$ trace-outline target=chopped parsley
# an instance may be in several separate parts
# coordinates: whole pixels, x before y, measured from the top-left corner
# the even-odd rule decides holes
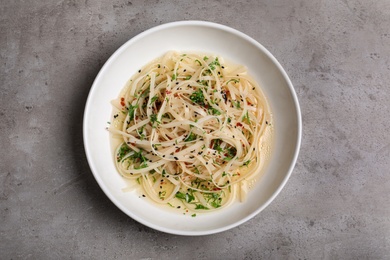
[[[195,140],[196,140],[197,136],[197,135],[192,132],[184,139],[185,142],[189,142]]]
[[[242,108],[241,107],[240,103],[241,102],[237,101],[232,100],[231,103],[232,101],[233,106],[237,108],[238,109]]]
[[[248,112],[248,110],[245,115],[243,117],[243,121],[246,120],[249,125],[251,123],[250,118]]]
[[[158,96],[156,95],[150,100],[150,104],[153,104],[158,98]]]
[[[215,70],[216,66],[220,66],[220,64],[218,60],[218,57],[216,57],[214,61],[209,64],[209,66],[211,70]]]
[[[139,163],[139,165],[134,167],[134,169],[140,169],[148,167],[148,163],[147,165],[148,160],[143,154],[141,149],[139,152],[134,152],[129,158],[135,163]]]
[[[137,131],[137,132],[141,140],[144,140],[145,138],[145,134],[143,132],[146,125],[144,125],[138,130]]]
[[[155,122],[156,124],[156,121],[159,125],[160,121],[157,120],[157,114],[151,114],[150,119],[152,123],[153,127]]]
[[[138,107],[138,104],[134,105],[134,106],[130,104],[129,106],[128,115],[129,113],[129,118],[130,120],[134,120],[135,111]]]
[[[175,197],[185,201],[185,202],[189,203],[195,200],[195,198],[193,194],[192,190],[188,190],[190,191],[186,193],[183,193],[178,191],[175,195]]]
[[[248,166],[250,164],[251,160],[248,160],[244,162],[243,165],[244,166]]]
[[[203,93],[201,89],[199,89],[195,91],[191,94],[190,99],[192,101],[195,103],[196,103],[203,106],[205,105],[204,100],[205,99]]]
[[[124,142],[120,148],[117,155],[117,161],[120,162],[126,154],[128,154],[131,150]]]
[[[217,109],[213,107],[211,107],[210,109],[209,107],[209,111],[208,109],[209,113],[211,113],[213,115],[221,115],[221,112]]]
[[[221,192],[217,193],[207,193],[203,194],[204,198],[206,199],[207,203],[211,205],[212,207],[217,208],[221,207],[221,203],[222,199],[221,196]]]
[[[218,151],[219,153],[223,152],[223,150],[220,145],[222,144],[222,140],[220,139],[215,139],[214,142],[213,149]]]

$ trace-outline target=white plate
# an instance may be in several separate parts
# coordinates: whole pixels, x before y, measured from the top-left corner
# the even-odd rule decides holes
[[[233,228],[249,220],[265,208],[274,199],[284,186],[291,174],[297,158],[301,139],[301,116],[298,101],[292,85],[287,75],[281,66],[268,50],[247,35],[228,27],[214,23],[198,21],[183,21],[161,25],[148,30],[131,39],[118,49],[105,64],[96,78],[90,91],[85,109],[83,130],[85,150],[90,167],[99,185],[112,202],[125,213],[135,220],[154,229],[169,233],[183,235],[203,235],[216,233]],[[164,54],[169,50],[188,51],[197,51],[219,55],[235,63],[246,65],[253,78],[259,82],[270,104],[273,115],[274,130],[274,146],[270,161],[262,178],[250,192],[247,201],[243,203],[236,203],[225,209],[211,213],[199,214],[195,217],[170,211],[139,198],[138,194],[134,192],[123,193],[122,188],[126,187],[126,183],[116,171],[112,157],[109,139],[109,133],[105,129],[110,118],[112,108],[109,102],[116,98],[127,81],[135,72],[150,61]]]

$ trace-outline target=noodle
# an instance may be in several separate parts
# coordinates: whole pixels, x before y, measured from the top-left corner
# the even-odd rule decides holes
[[[187,209],[199,211],[208,211],[221,208],[231,203],[238,193],[242,197],[246,195],[247,186],[244,182],[260,172],[263,159],[260,152],[262,137],[271,118],[267,103],[258,85],[248,75],[244,66],[227,67],[219,57],[170,52],[146,66],[132,77],[118,99],[112,102],[115,108],[113,123],[109,128],[110,133],[121,136],[122,141],[115,151],[116,168],[123,177],[136,180],[147,195],[155,202],[172,205],[174,201],[181,201]]]

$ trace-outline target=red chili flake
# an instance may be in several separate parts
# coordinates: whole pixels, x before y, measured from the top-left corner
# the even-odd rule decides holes
[[[119,103],[123,106],[125,106],[125,105],[124,101],[122,101]]]
[[[239,121],[238,123],[237,121],[236,126],[242,126],[242,125]]]
[[[212,190],[217,191],[222,190],[220,188],[216,187]]]
[[[167,95],[173,93],[171,91],[167,90],[166,89],[166,93]]]
[[[175,152],[179,152],[180,151],[180,147],[178,150],[177,148]]]

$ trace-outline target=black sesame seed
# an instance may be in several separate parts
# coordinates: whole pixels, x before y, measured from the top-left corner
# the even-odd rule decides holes
[[[174,157],[175,160],[178,160],[178,157]]]
[[[140,73],[141,71],[142,70],[137,71]]]

